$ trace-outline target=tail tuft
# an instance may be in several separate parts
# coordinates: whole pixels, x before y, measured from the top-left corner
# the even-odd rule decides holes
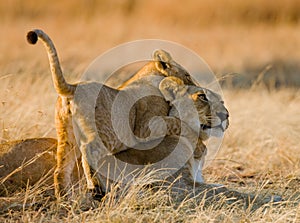
[[[30,31],[29,33],[28,31],[27,37],[27,41],[31,44],[35,44],[38,40],[38,36],[36,32],[32,31]]]

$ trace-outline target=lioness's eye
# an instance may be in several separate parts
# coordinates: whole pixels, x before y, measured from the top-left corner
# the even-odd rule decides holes
[[[199,94],[198,97],[199,99],[204,101],[208,101],[205,94]]]
[[[160,61],[161,64],[164,70],[168,68],[169,68],[169,64],[165,63],[167,62]]]
[[[191,76],[189,74],[185,74],[185,76],[188,81],[192,81]]]

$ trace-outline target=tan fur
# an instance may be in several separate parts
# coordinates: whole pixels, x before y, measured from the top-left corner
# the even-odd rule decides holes
[[[134,77],[121,87],[125,92],[135,91],[137,86],[144,84],[158,88],[158,84],[160,83],[159,89],[167,100],[173,104],[169,113],[168,104],[162,114],[167,113],[170,117],[161,116],[166,121],[167,129],[167,135],[162,142],[151,150],[142,151],[122,146],[116,146],[119,142],[114,139],[115,135],[110,127],[109,119],[103,115],[109,114],[111,104],[118,90],[109,88],[100,84],[94,83],[81,83],[77,85],[70,85],[64,81],[58,61],[55,49],[50,39],[40,30],[33,31],[42,39],[49,50],[48,53],[55,87],[59,95],[56,110],[56,123],[58,138],[58,152],[57,150],[58,165],[55,176],[56,182],[56,190],[71,183],[69,176],[75,163],[75,159],[82,155],[87,179],[91,178],[89,165],[97,167],[99,158],[106,159],[115,157],[128,163],[141,164],[147,164],[149,161],[153,163],[159,160],[161,156],[165,157],[178,142],[178,133],[188,138],[195,133],[182,126],[178,129],[178,109],[183,107],[175,105],[186,97],[190,98],[199,112],[201,122],[205,127],[200,132],[199,144],[194,154],[194,158],[198,159],[203,156],[202,139],[209,136],[209,132],[206,128],[220,128],[221,125],[224,131],[228,125],[228,115],[227,110],[219,117],[215,117],[208,111],[216,108],[224,111],[220,105],[220,98],[212,92],[206,89],[193,87],[186,88],[177,80],[171,85],[175,86],[178,85],[177,88],[166,87],[168,92],[172,91],[176,93],[177,89],[185,89],[179,97],[171,98],[165,93],[162,79],[169,74],[157,69],[156,61],[149,63]],[[145,136],[146,141],[138,140],[133,143],[148,142],[147,136],[152,135],[151,126],[157,128],[157,123],[152,119],[154,114],[160,114],[158,110],[147,117],[150,124],[147,123],[146,131],[138,131],[135,124],[139,121],[136,114],[142,111],[147,115],[147,111],[152,108],[150,102],[156,101],[156,97],[150,98],[145,101],[140,101],[135,105],[130,113],[130,125],[134,131],[138,136]],[[39,148],[46,151],[48,146],[52,149],[55,142],[51,139],[46,139],[47,146],[43,147],[44,139],[37,140],[21,141],[19,145],[26,149],[21,154],[25,157],[28,151],[38,151]],[[89,118],[95,118],[96,114],[96,122],[103,120],[108,128],[103,130],[97,128],[97,124],[89,122]],[[10,149],[19,144],[19,142],[13,142],[3,146],[0,144],[0,148],[6,148],[6,151],[11,151]],[[44,165],[47,164],[46,170],[52,164],[53,156],[41,163]],[[184,84],[190,83],[190,77],[181,77],[182,71],[176,74],[184,80]],[[79,143],[81,154],[79,151],[75,139],[74,132],[81,139]],[[189,150],[189,142],[182,145],[183,149]],[[148,78],[149,69],[153,75],[153,71],[156,78]],[[171,58],[166,54],[161,54],[160,58]],[[79,92],[79,97],[74,97],[75,89]],[[166,100],[161,104],[158,99],[158,105],[167,105]],[[102,150],[102,147],[101,143],[106,143],[106,147]],[[0,153],[3,157],[11,152]],[[99,136],[103,138],[103,141],[96,140]],[[209,100],[203,99],[203,92]],[[192,127],[194,127],[194,123],[186,123]],[[200,99],[205,101],[204,108]],[[210,99],[218,99],[211,103]],[[201,119],[206,114],[208,118]],[[108,110],[102,111],[100,107]],[[41,168],[35,172],[40,173]],[[99,86],[102,90],[99,93]],[[93,105],[96,100],[96,107]],[[105,151],[107,147],[110,151]],[[188,178],[184,176],[184,181]],[[86,96],[92,96],[91,99]],[[88,113],[89,109],[92,113]]]
[[[48,185],[53,185],[53,177],[51,177],[54,171],[56,164],[56,156],[57,140],[50,138],[32,138],[30,139],[12,141],[0,144],[0,195],[7,195],[21,188],[25,188],[28,186],[32,186],[37,183]],[[76,166],[72,172],[72,182],[76,183],[79,179],[79,170]]]
[[[223,133],[228,127],[229,123],[228,119],[229,115],[228,111],[224,105],[224,102],[220,96],[212,91],[208,89],[202,87],[196,86],[186,85],[179,78],[175,77],[166,77],[159,83],[159,88],[166,101],[170,101],[172,108],[169,113],[170,116],[183,118],[187,123],[194,131],[199,132],[198,128],[201,127],[200,132],[200,138],[203,140],[207,139],[211,134],[216,134]],[[192,104],[189,102],[193,102]]]
[[[199,137],[195,139],[195,135],[190,136],[189,133],[180,134],[191,140],[189,141],[197,140],[197,144],[194,151],[194,155],[188,162],[191,175],[194,181],[202,184],[204,181],[202,174],[202,170],[204,163],[206,151],[206,146],[201,142],[205,140],[211,135],[209,130],[223,132],[228,128],[229,122],[228,118],[229,116],[228,112],[223,103],[220,96],[210,90],[197,86],[185,85],[183,81],[176,77],[172,76],[164,78],[160,83],[159,88],[165,99],[170,102],[172,106],[169,113],[170,116],[178,118],[194,130],[194,132],[198,133]],[[225,126],[224,129],[219,129],[221,126]],[[210,96],[210,100],[206,98]],[[218,126],[214,123],[220,124]],[[184,126],[183,130],[186,129]]]
[[[104,85],[97,83],[80,83],[73,85],[68,84],[63,77],[54,45],[48,36],[42,30],[34,30],[29,33],[28,37],[36,36],[43,41],[48,53],[53,80],[55,88],[59,95],[56,107],[56,126],[58,138],[57,159],[58,159],[57,166],[55,173],[55,178],[56,195],[59,196],[60,192],[66,189],[70,186],[70,175],[77,159],[81,156],[83,168],[88,185],[88,188],[94,188],[93,182],[91,178],[91,170],[89,166],[97,170],[98,166],[98,161],[109,154],[114,154],[128,149],[132,146],[147,141],[152,138],[159,137],[161,133],[152,132],[148,125],[152,118],[156,116],[167,116],[169,108],[168,104],[159,94],[158,85],[161,79],[167,75],[172,75],[181,77],[186,84],[194,84],[186,71],[173,61],[169,54],[161,50],[154,52],[154,59],[159,59],[160,61],[155,60],[150,62],[138,72],[135,76],[120,87],[122,91],[110,88]],[[141,92],[141,86],[145,89],[150,96],[135,103],[126,117],[129,121],[129,129],[127,125],[123,131],[121,128],[120,132],[125,134],[124,138],[128,141],[126,146],[120,142],[114,131],[109,117],[116,94],[123,92],[117,96],[123,97],[122,103],[118,107],[117,115],[122,115],[123,111],[128,105],[126,104],[129,99]],[[80,141],[75,142],[75,134]],[[129,130],[133,130],[133,135]]]

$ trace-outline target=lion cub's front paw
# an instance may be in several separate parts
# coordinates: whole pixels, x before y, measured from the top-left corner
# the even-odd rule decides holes
[[[147,138],[151,140],[161,138],[165,136],[166,136],[167,132],[167,126],[164,119],[163,118],[159,116],[156,116],[152,118],[151,119],[149,122],[149,128],[151,132],[149,137]]]

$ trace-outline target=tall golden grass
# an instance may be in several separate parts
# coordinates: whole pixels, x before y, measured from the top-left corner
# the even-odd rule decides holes
[[[0,2],[0,17],[2,26],[0,32],[0,141],[4,141],[32,137],[55,137],[54,116],[54,108],[56,94],[53,88],[46,55],[42,46],[31,47],[25,41],[25,33],[33,28],[42,28],[51,36],[57,47],[67,79],[71,82],[77,80],[91,61],[101,53],[120,43],[141,38],[162,38],[178,42],[196,51],[221,76],[229,72],[237,72],[246,78],[250,86],[255,79],[249,78],[249,71],[256,72],[256,77],[269,65],[278,66],[277,73],[285,80],[300,73],[298,67],[300,56],[299,1],[265,1],[261,0],[249,1],[226,0],[216,1],[168,1],[61,1],[51,4],[47,1],[14,1]],[[292,204],[295,199],[299,202],[300,164],[300,115],[299,111],[300,103],[299,84],[291,88],[283,86],[279,89],[265,86],[261,82],[246,89],[228,88],[224,90],[225,101],[230,113],[230,124],[221,149],[216,158],[209,167],[205,169],[205,176],[208,182],[222,184],[240,191],[259,193],[263,192],[280,195],[286,200],[282,205],[260,208],[253,211],[220,202],[214,205],[206,206],[203,202],[197,205],[193,199],[187,199],[179,204],[172,201],[166,188],[155,192],[142,187],[149,176],[139,178],[141,183],[130,187],[128,194],[117,195],[112,192],[103,203],[97,203],[97,209],[82,212],[77,202],[81,201],[81,194],[74,194],[72,203],[57,204],[40,184],[24,189],[8,198],[1,198],[0,207],[0,222],[7,222],[191,222],[300,222],[300,204]],[[9,206],[11,211],[1,209]],[[43,204],[37,206],[30,204]]]

